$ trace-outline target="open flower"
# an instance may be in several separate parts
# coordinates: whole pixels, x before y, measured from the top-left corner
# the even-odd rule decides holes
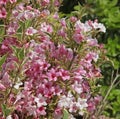
[[[29,36],[32,36],[37,33],[37,30],[32,27],[30,27],[26,30],[25,34]]]
[[[0,19],[6,18],[7,14],[6,9],[4,7],[0,7]]]

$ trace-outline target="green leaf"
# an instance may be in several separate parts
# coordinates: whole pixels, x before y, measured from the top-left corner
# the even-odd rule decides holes
[[[10,114],[11,110],[7,108],[8,107],[4,104],[2,104],[1,107],[2,107],[2,111],[5,117],[6,117]]]
[[[69,114],[67,110],[65,109],[64,108],[63,115],[63,119],[69,119]]]
[[[4,26],[1,26],[0,24],[0,44],[3,40],[4,34]]]
[[[19,48],[15,46],[12,46],[12,48],[16,57],[20,60],[24,60],[23,59],[25,55],[25,54],[24,50],[25,52],[24,48]]]
[[[29,28],[31,25],[31,20],[27,20],[25,23],[26,28]]]
[[[3,63],[4,63],[6,59],[6,55],[5,55],[1,57],[0,60],[0,67],[1,67]]]
[[[20,50],[18,54],[18,58],[21,60],[23,60],[25,55],[24,50],[24,48],[20,49]]]
[[[0,36],[4,35],[4,25],[0,25]]]
[[[3,38],[0,37],[0,45],[1,43],[3,39]]]
[[[113,0],[111,1],[109,0],[109,4],[107,4],[111,7],[115,6],[117,4],[118,0]]]

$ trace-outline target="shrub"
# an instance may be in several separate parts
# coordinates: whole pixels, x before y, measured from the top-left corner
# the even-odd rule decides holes
[[[0,75],[0,100],[1,104],[0,111],[0,115],[2,119],[9,118],[21,119],[26,118],[38,119],[45,118],[51,119],[53,118],[57,119],[66,118],[73,119],[77,115],[81,115],[85,118],[95,118],[98,116],[97,113],[93,114],[97,109],[100,102],[101,102],[102,98],[99,94],[99,87],[97,83],[100,78],[102,78],[100,67],[101,63],[106,60],[104,46],[103,44],[98,44],[96,37],[100,32],[105,32],[106,30],[103,24],[100,23],[96,20],[93,21],[89,20],[84,23],[80,21],[81,16],[70,16],[62,19],[58,13],[58,9],[60,5],[60,1],[56,0],[49,1],[49,0],[36,1],[10,0],[2,0],[0,3],[0,9],[1,27],[2,27],[0,36],[1,40],[0,55],[0,68],[1,66]]]

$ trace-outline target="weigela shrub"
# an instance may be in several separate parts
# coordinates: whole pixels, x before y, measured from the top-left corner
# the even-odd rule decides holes
[[[2,29],[1,32],[0,57],[1,55],[0,64],[1,69],[0,72],[0,107],[0,118],[3,119],[24,119],[22,118],[39,119],[45,118],[52,119],[61,119],[64,115],[64,111],[68,111],[66,112],[69,113],[69,119],[73,119],[75,115],[80,115],[84,116],[89,114],[91,119],[93,114],[101,100],[101,96],[99,94],[99,86],[97,86],[97,80],[102,77],[101,72],[99,67],[101,63],[104,58],[104,49],[102,44],[98,44],[96,37],[100,32],[105,32],[105,28],[103,24],[97,22],[97,20],[93,21],[89,20],[84,23],[79,19],[75,16],[62,18],[59,16],[58,9],[60,5],[60,0],[54,0],[51,1],[47,0],[26,1],[18,0],[2,0],[0,3],[0,13],[1,25]]]

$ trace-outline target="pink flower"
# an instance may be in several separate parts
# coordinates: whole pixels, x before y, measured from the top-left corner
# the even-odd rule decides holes
[[[59,85],[55,85],[57,86],[53,86],[55,87],[54,91],[54,95],[56,95],[60,96],[60,95],[62,92],[62,90],[60,86]]]
[[[24,90],[28,90],[28,91],[32,89],[33,85],[32,86],[32,82],[28,81],[30,82],[26,81],[24,84]]]
[[[94,60],[93,61],[97,62],[98,58],[99,58],[98,53],[93,52],[89,52],[86,56],[85,59],[90,61]]]
[[[11,34],[10,35],[15,33],[16,32],[14,28],[13,27],[9,27],[7,31],[9,33],[7,34]]]
[[[57,81],[58,77],[57,79],[58,75],[58,72],[53,68],[47,73],[47,77],[49,81]]]
[[[77,17],[72,16],[70,19],[70,21],[74,23],[75,22],[77,21]]]
[[[87,81],[83,81],[81,85],[82,85],[83,92],[90,92],[90,86],[88,82]]]
[[[42,22],[40,29],[42,32],[51,33],[53,32],[52,26],[48,24],[45,22],[43,24]]]
[[[29,4],[27,7],[26,5],[26,9],[29,10],[34,10]]]
[[[10,77],[8,73],[9,72],[5,72],[1,80],[3,85],[4,86],[1,85],[4,90],[5,86],[6,88],[10,87],[12,82],[11,83]]]
[[[87,40],[88,45],[93,46],[98,46],[98,42],[97,39],[89,38]]]
[[[17,10],[12,10],[12,13],[14,17],[18,17],[19,13]]]
[[[76,20],[75,27],[75,33],[79,33],[78,34],[85,31],[85,27],[84,23],[82,23],[79,19],[77,22]]]
[[[19,118],[17,114],[13,114],[12,117],[12,118],[16,119],[20,119]]]
[[[89,112],[93,112],[96,108],[95,106],[95,102],[94,101],[90,101],[86,104],[88,104],[88,107],[87,108]]]
[[[39,107],[36,112],[37,112],[38,115],[46,115],[46,111],[45,110],[46,108],[42,106],[43,107]]]
[[[72,86],[75,91],[79,94],[81,94],[83,91],[82,85],[80,84],[76,81]]]
[[[7,33],[10,35],[15,34],[18,29],[19,26],[17,22],[15,21],[11,22],[8,26]]]
[[[13,105],[13,103],[14,103],[16,99],[15,100],[15,95],[11,93],[8,99],[9,103],[9,104]]]
[[[59,7],[60,5],[60,4],[59,0],[55,0],[54,3],[55,6]]]
[[[4,55],[5,54],[9,52],[9,53],[12,52],[11,44],[13,46],[19,46],[19,43],[16,38],[7,37],[9,38],[5,38],[2,43],[0,49],[0,54]]]
[[[1,91],[5,91],[6,89],[6,88],[1,82],[0,85],[0,89]]]
[[[26,107],[27,112],[28,110],[28,115],[34,115],[32,116],[37,117],[37,113],[36,110],[37,112],[37,107],[34,105],[30,105]]]
[[[0,5],[5,5],[7,2],[7,0],[0,0]]]
[[[96,105],[98,105],[102,99],[102,96],[96,95],[98,96],[94,97],[94,102],[95,100]]]
[[[77,104],[75,103],[77,102],[74,102],[70,104],[69,112],[73,113],[77,112],[78,108]]]
[[[63,115],[62,112],[62,108],[58,107],[54,110],[54,119],[61,119]]]
[[[73,35],[73,37],[74,41],[79,44],[84,40],[84,36],[83,35],[79,33],[80,34],[76,33]]]
[[[72,49],[64,47],[66,46],[62,44],[60,46],[59,44],[56,50],[53,49],[52,54],[52,56],[58,59],[58,60],[62,60],[66,61],[70,60],[68,61],[72,60],[73,56],[73,52]]]
[[[41,4],[43,5],[41,6],[45,6],[49,4],[50,0],[42,0]]]
[[[35,13],[31,11],[27,10],[26,9],[23,13],[23,14],[20,15],[22,16],[21,19],[22,17],[26,19],[24,20],[28,20],[31,19],[35,17]]]
[[[49,15],[50,15],[50,11],[47,9],[44,10],[40,12],[40,16],[45,17]]]
[[[60,69],[58,73],[58,74],[63,80],[63,81],[71,79],[70,78],[69,72],[63,69]]]
[[[0,19],[5,18],[6,18],[7,13],[5,8],[3,7],[1,8],[0,6]]]
[[[31,36],[32,36],[37,33],[37,30],[32,27],[30,27],[26,30],[25,34]]]
[[[9,0],[11,4],[12,4],[18,1],[16,0]]]
[[[53,18],[57,20],[58,18],[59,20],[59,16],[57,12],[55,12],[55,15],[54,13]]]
[[[64,28],[66,25],[66,23],[65,18],[62,18],[60,21],[61,24]]]
[[[86,74],[86,69],[85,71],[84,67],[80,66],[81,67],[77,67],[79,68],[75,70],[74,73],[74,77],[77,81],[81,83],[83,80],[83,78]]]
[[[67,35],[67,33],[66,33],[64,28],[62,28],[58,31],[58,35],[63,36],[61,37],[66,37]]]
[[[46,100],[40,93],[37,98],[36,96],[34,100],[37,104],[37,107],[46,106],[47,105]]]

